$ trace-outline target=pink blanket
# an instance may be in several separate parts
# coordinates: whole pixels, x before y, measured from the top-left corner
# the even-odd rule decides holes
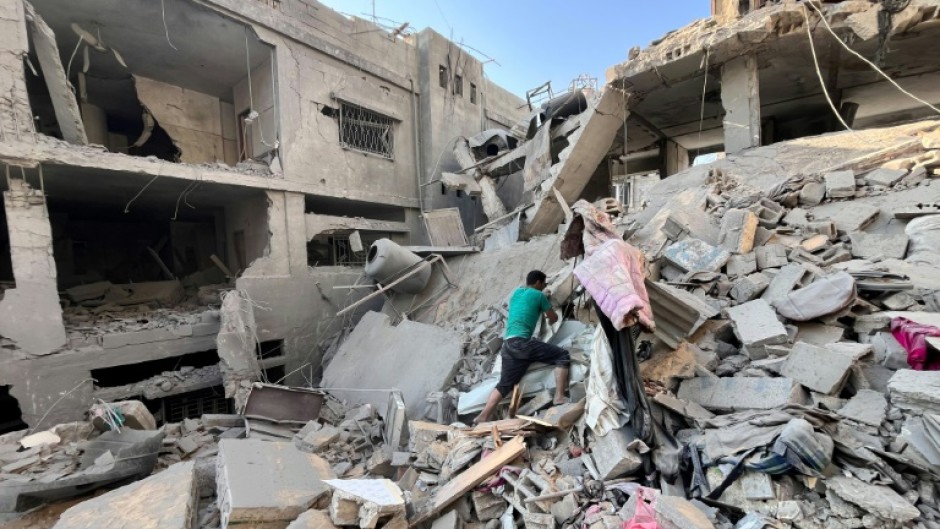
[[[905,318],[897,317],[891,320],[891,331],[893,335],[908,353],[907,361],[913,370],[940,370],[940,358],[936,355],[929,355],[928,345],[925,339],[929,336],[940,336],[940,329],[933,326],[920,324]]]
[[[584,260],[575,268],[574,273],[581,283],[594,299],[604,314],[608,316],[616,329],[620,330],[638,323],[651,332],[655,327],[644,280],[646,275],[646,263],[644,253],[618,238],[608,240],[588,253]]]

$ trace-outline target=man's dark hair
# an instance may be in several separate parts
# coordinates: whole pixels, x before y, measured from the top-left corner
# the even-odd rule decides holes
[[[545,282],[547,278],[545,273],[539,270],[532,270],[527,274],[526,279],[526,285],[530,286],[534,285],[539,282]]]

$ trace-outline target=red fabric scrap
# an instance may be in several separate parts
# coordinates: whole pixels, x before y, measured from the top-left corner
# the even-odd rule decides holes
[[[902,317],[897,317],[892,319],[890,328],[893,336],[908,353],[907,360],[912,369],[920,371],[925,370],[940,370],[940,355],[930,353],[927,343],[925,338],[940,336],[940,328],[928,325],[924,325]]]

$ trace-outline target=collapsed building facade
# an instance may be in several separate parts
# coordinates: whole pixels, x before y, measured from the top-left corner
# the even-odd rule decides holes
[[[102,332],[97,315],[127,304],[158,305],[173,294],[155,283],[87,281],[53,291],[41,278],[60,268],[55,242],[52,177],[67,160],[85,170],[89,150],[32,134],[13,157],[5,199],[15,283],[3,299],[22,307],[16,290],[31,288],[65,305],[67,340],[99,340],[71,351],[30,349],[9,336],[12,396],[37,399],[30,426],[0,437],[0,515],[16,516],[37,505],[131,477],[143,479],[55,514],[57,529],[149,522],[171,528],[489,528],[759,529],[932,528],[940,524],[940,382],[940,236],[940,133],[935,52],[940,4],[933,2],[714,2],[712,17],[671,33],[610,70],[603,90],[569,89],[536,108],[507,96],[471,121],[465,107],[427,102],[426,89],[473,95],[455,87],[471,77],[429,44],[430,32],[416,36],[417,89],[405,93],[416,113],[414,201],[396,221],[357,188],[326,190],[265,189],[268,239],[260,254],[240,259],[240,235],[207,258],[216,265],[193,271],[178,285],[217,312],[215,322],[196,320],[176,309],[172,329]],[[554,405],[552,366],[534,365],[499,409],[500,420],[467,427],[499,379],[507,295],[533,267],[547,271],[551,303],[565,316],[558,326],[540,324],[539,336],[571,351],[570,403]],[[202,188],[236,176],[244,194],[258,177],[270,185],[291,166],[286,126],[275,151],[233,169],[165,163],[96,151],[126,178],[141,178],[121,212],[173,202],[173,217],[191,218],[196,201],[234,200],[223,187]],[[128,345],[125,340],[175,331],[177,340],[195,340],[211,323],[219,329],[205,335],[217,357],[121,385],[101,386],[111,372],[87,368],[93,353],[117,366],[106,345],[134,363],[169,347],[164,339]],[[236,400],[232,408],[197,406],[180,414],[150,398],[208,378]],[[277,2],[241,15],[276,52],[278,66],[294,59],[297,51],[258,21],[290,6]],[[181,274],[188,253],[162,255],[160,241],[143,245],[142,260],[162,274]],[[54,377],[95,377],[89,385],[32,394],[16,387],[56,382]],[[115,56],[110,37],[93,34],[78,41],[76,61],[84,61],[83,43]],[[202,170],[199,189],[166,190],[157,186],[188,175]],[[347,246],[369,248],[362,273],[340,258]],[[147,325],[160,310],[114,319],[118,326]],[[333,120],[335,110],[308,102],[302,117]],[[137,88],[139,103],[160,124],[159,106]],[[298,304],[316,311],[323,327],[300,321]],[[185,153],[185,131],[166,129],[175,146]],[[24,21],[34,25],[41,2],[25,6]],[[284,102],[305,84],[274,91]],[[181,47],[169,29],[153,39]],[[375,269],[382,260],[398,262],[395,273]],[[237,122],[254,127],[253,105]],[[351,219],[343,205],[372,213]],[[348,236],[341,248],[321,234]],[[142,508],[139,497],[169,509]],[[305,247],[306,263],[293,251]]]
[[[3,219],[0,384],[6,428],[79,416],[91,397],[128,397],[141,392],[141,384],[169,389],[148,392],[151,399],[169,399],[167,413],[178,416],[187,406],[221,410],[228,405],[211,389],[220,383],[218,374],[168,382],[161,372],[217,365],[216,342],[220,327],[218,285],[236,286],[258,309],[256,333],[265,350],[263,366],[272,380],[303,380],[303,364],[320,365],[311,345],[336,325],[331,316],[359,292],[332,288],[357,282],[366,253],[349,242],[354,231],[365,247],[383,236],[405,245],[429,246],[424,212],[443,207],[457,208],[468,223],[483,216],[476,198],[428,184],[441,150],[452,137],[512,126],[524,102],[484,78],[482,63],[432,30],[390,32],[363,20],[343,16],[315,2],[98,2],[82,5],[56,1],[28,3],[15,0],[3,4],[3,62],[1,138],[5,208]]]

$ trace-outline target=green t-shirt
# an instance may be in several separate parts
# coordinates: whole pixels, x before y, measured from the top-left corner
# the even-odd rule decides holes
[[[527,287],[520,287],[514,291],[509,301],[509,310],[505,338],[507,339],[515,337],[530,338],[542,313],[550,310],[551,306],[549,300],[541,291]]]

